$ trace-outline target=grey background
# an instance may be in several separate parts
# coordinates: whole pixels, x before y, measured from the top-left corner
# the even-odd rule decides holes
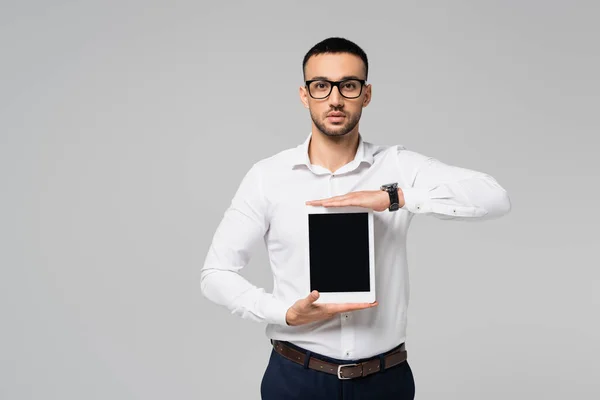
[[[358,43],[369,55],[373,100],[363,113],[360,130],[368,142],[402,145],[445,162],[490,173],[508,190],[514,209],[502,219],[476,224],[415,217],[408,243],[411,286],[407,347],[416,382],[416,399],[599,399],[600,275],[598,259],[598,190],[599,7],[596,1],[310,2],[207,2],[159,1],[0,1],[0,399],[256,399],[270,350],[263,325],[239,319],[200,296],[199,273],[212,236],[244,173],[258,160],[302,142],[310,130],[310,117],[298,98],[302,57],[318,40],[340,35]],[[243,275],[270,292],[272,285],[265,248],[258,248]]]

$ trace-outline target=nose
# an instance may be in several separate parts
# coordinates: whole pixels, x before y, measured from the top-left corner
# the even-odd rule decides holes
[[[343,96],[340,94],[338,86],[334,86],[329,96],[329,104],[332,106],[338,107],[339,106],[343,106]]]

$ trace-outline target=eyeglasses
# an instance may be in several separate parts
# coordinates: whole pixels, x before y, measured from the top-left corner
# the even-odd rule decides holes
[[[305,82],[311,97],[315,99],[323,99],[329,96],[334,86],[337,86],[340,93],[343,97],[350,99],[356,98],[360,96],[366,80],[356,79],[350,79],[339,81],[332,81],[319,79],[317,80],[309,80]]]

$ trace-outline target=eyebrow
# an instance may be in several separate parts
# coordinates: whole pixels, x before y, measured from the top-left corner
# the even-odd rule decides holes
[[[350,75],[348,76],[343,76],[340,80],[340,81],[350,79],[364,79],[354,75]],[[309,80],[334,80],[327,78],[329,77],[321,76],[316,76]]]

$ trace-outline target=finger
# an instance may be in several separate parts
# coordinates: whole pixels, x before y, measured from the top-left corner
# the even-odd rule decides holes
[[[346,198],[350,195],[348,194],[343,194],[345,195],[340,195],[322,199],[307,201],[306,204],[320,204],[326,202],[341,200],[347,199]]]
[[[378,305],[378,302],[376,301],[372,303],[352,303],[342,304],[348,309],[359,309],[372,307]]]
[[[373,307],[378,305],[377,300],[373,303],[348,303],[328,304],[324,304],[328,312],[334,313],[338,313],[356,310],[368,308]]]
[[[337,200],[345,198],[348,194],[344,194],[342,195],[333,196],[322,200],[328,201],[331,200]]]
[[[325,199],[324,203],[325,202],[337,202],[346,200],[351,199],[352,196],[349,194],[344,194],[346,195],[341,195],[329,198],[330,199]]]
[[[353,199],[342,199],[344,200],[340,200],[328,201],[322,202],[322,205],[326,207],[335,207],[346,206],[359,205],[359,203],[354,202]]]
[[[315,302],[319,297],[319,293],[317,290],[313,290],[305,299],[308,306],[309,305]]]
[[[316,200],[308,201],[305,203],[308,205],[312,205],[319,206],[323,204],[323,203],[332,200],[330,199],[318,199],[320,200]]]

